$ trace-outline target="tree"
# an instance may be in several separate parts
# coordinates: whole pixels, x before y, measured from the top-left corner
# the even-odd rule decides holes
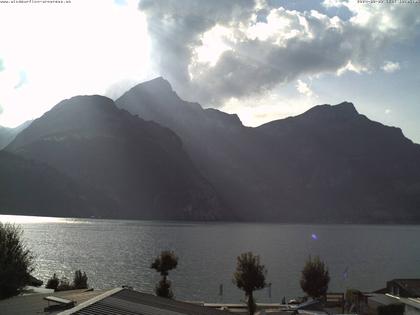
[[[267,273],[264,265],[260,264],[260,258],[258,255],[254,255],[251,251],[250,252],[244,253],[237,257],[237,265],[233,280],[237,287],[245,292],[247,299],[248,310],[250,315],[254,314],[256,310],[256,306],[253,295],[253,291],[263,289],[266,285],[265,278]]]
[[[158,283],[155,290],[157,296],[168,298],[173,298],[173,293],[171,289],[171,281],[167,280],[168,272],[176,268],[178,263],[178,257],[171,251],[162,251],[161,253],[154,261],[151,265],[151,268],[154,269],[161,274],[162,278]]]
[[[73,282],[72,287],[75,289],[84,289],[88,288],[88,284],[87,282],[88,278],[85,272],[82,273],[81,270],[76,270],[75,273]]]
[[[22,240],[22,229],[18,226],[9,223],[4,224],[0,222],[0,299],[12,296],[18,294],[23,287],[29,282],[30,274],[33,270],[33,255],[26,247]]]
[[[49,289],[57,290],[59,283],[59,279],[56,274],[55,272],[52,277],[53,278],[51,278],[47,281],[46,288]]]
[[[323,263],[317,255],[313,260],[310,256],[306,263],[302,272],[300,283],[302,290],[309,296],[313,298],[319,298],[325,296],[327,292],[330,279],[328,269],[324,262]]]

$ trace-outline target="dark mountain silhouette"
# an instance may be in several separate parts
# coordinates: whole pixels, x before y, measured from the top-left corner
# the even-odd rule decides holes
[[[295,207],[295,216],[305,216],[314,220],[321,214],[326,219],[334,221],[380,222],[411,222],[420,220],[420,146],[405,138],[400,129],[386,126],[370,120],[357,112],[353,104],[345,102],[335,106],[323,105],[314,107],[302,115],[272,122],[256,128],[259,138],[264,140],[264,146],[271,149],[267,153],[276,159],[279,166],[277,170],[285,175],[271,178],[273,187],[289,185],[288,194],[294,197],[299,207]]]
[[[118,205],[118,212],[114,215],[120,218],[205,220],[221,219],[230,213],[221,211],[222,207],[211,185],[201,176],[183,149],[182,142],[176,134],[154,122],[147,122],[124,111],[117,108],[112,100],[101,96],[78,96],[61,102],[19,134],[6,150],[27,158],[45,163],[70,177],[79,184],[93,189],[112,199]]]
[[[334,106],[324,105],[317,106],[300,115],[271,122],[255,128],[244,127],[237,115],[227,114],[215,109],[203,109],[199,104],[183,101],[173,90],[166,80],[159,78],[135,86],[115,102],[103,96],[78,96],[61,102],[21,132],[0,154],[0,183],[2,188],[0,203],[2,213],[62,216],[89,216],[119,218],[202,220],[244,220],[298,222],[408,222],[420,222],[420,146],[405,138],[401,130],[372,121],[357,112],[353,104],[345,102]]]
[[[15,136],[13,133],[13,129],[11,128],[4,127],[0,126],[0,150],[2,149],[12,141]]]
[[[14,139],[16,135],[30,125],[31,121],[28,121],[14,128],[9,128],[0,126],[0,150],[7,146]]]
[[[102,217],[112,216],[113,206],[111,201],[107,198],[99,195],[86,187],[82,187],[66,176],[54,169],[44,164],[27,160],[13,154],[0,150],[0,213],[5,214],[40,215],[47,216],[84,217],[89,217],[93,216]]]
[[[250,145],[251,135],[251,129],[243,126],[237,115],[230,115],[214,109],[204,109],[197,103],[183,101],[172,89],[169,83],[161,77],[151,81],[140,84],[131,89],[115,101],[118,106],[149,121],[154,121],[175,131],[181,138],[190,156],[203,175],[211,182],[222,199],[235,214],[236,218],[251,219],[247,212],[252,216],[261,205],[254,197],[254,186],[257,175],[255,171],[248,168],[253,164],[257,148]]]
[[[211,182],[222,199],[234,212],[237,217],[246,220],[328,222],[407,222],[420,221],[420,146],[405,138],[400,129],[385,126],[360,115],[351,103],[343,103],[335,106],[325,105],[317,106],[301,115],[271,122],[256,128],[244,127],[236,115],[230,115],[214,109],[203,109],[199,104],[186,102],[179,98],[165,79],[159,78],[135,86],[116,101],[116,105],[147,120],[152,120],[175,131],[181,138],[187,151],[200,171]]]

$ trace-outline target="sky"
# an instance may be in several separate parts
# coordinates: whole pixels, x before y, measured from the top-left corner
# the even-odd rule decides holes
[[[61,100],[78,94],[101,94],[115,99],[135,84],[160,76],[166,78],[182,98],[231,113],[237,113],[245,125],[256,126],[269,121],[299,114],[317,104],[335,104],[345,101],[353,102],[360,113],[387,125],[400,127],[408,138],[420,144],[420,4],[397,0],[394,4],[380,3],[370,4],[365,1],[329,0],[314,1],[258,0],[71,0],[66,3],[0,3],[0,125],[12,127],[41,115]]]

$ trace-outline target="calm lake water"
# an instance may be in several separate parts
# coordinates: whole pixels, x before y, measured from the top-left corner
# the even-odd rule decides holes
[[[394,278],[420,278],[420,226],[331,225],[244,224],[240,223],[182,223],[151,221],[130,221],[83,219],[64,219],[6,216],[0,216],[0,221],[11,221],[22,224],[27,245],[36,254],[36,267],[35,276],[45,281],[55,272],[60,276],[66,276],[71,279],[74,270],[81,269],[87,273],[90,285],[95,288],[109,288],[126,285],[151,293],[160,276],[149,268],[152,260],[161,250],[173,249],[179,257],[179,267],[170,273],[176,298],[194,300],[237,302],[243,298],[243,294],[232,284],[232,274],[235,268],[236,258],[241,252],[250,251],[259,254],[268,271],[267,280],[272,283],[272,299],[268,295],[268,289],[261,290],[257,295],[259,301],[279,302],[283,296],[290,297],[302,295],[299,284],[300,272],[308,255],[318,255],[328,264],[331,278],[330,292],[343,291],[347,288],[357,288],[364,291],[374,290],[384,287],[387,280]],[[223,299],[218,296],[220,283],[224,288]]]

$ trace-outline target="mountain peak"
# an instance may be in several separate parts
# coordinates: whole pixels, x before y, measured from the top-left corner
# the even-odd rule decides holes
[[[105,103],[110,104],[114,102],[109,98],[105,96],[99,95],[77,95],[67,99],[66,99],[56,104],[62,106],[66,104],[79,105],[83,106],[84,105],[90,106],[94,106],[99,103]]]
[[[173,92],[172,86],[171,85],[169,81],[164,78],[160,76],[145,82],[140,83],[133,88],[144,88],[163,91]]]
[[[345,101],[343,102],[332,106],[333,109],[343,111],[350,113],[353,113],[358,114],[358,112],[353,103]]]
[[[152,83],[165,84],[170,85],[169,81],[163,77],[161,76],[159,76],[151,80],[144,82],[147,83]]]
[[[318,105],[313,107],[304,113],[295,117],[311,117],[311,119],[320,119],[325,120],[325,119],[329,120],[344,119],[344,120],[356,118],[360,115],[353,104],[349,102],[343,102],[336,105],[328,105],[330,104]]]
[[[118,110],[115,105],[113,101],[109,98],[104,96],[98,95],[78,95],[64,100],[60,102],[48,112],[44,115],[61,115],[62,112],[73,113],[86,113],[90,111],[94,111],[100,113],[114,112]]]
[[[308,110],[307,113],[309,112],[322,111],[332,111],[350,114],[358,114],[358,112],[355,107],[353,103],[345,101],[335,105],[325,104],[321,105],[317,105]]]
[[[238,115],[236,114],[229,114],[219,110],[212,108],[208,108],[203,111],[206,113],[207,117],[211,118],[215,121],[218,121],[222,123],[228,124],[232,126],[243,126],[241,121]]]

